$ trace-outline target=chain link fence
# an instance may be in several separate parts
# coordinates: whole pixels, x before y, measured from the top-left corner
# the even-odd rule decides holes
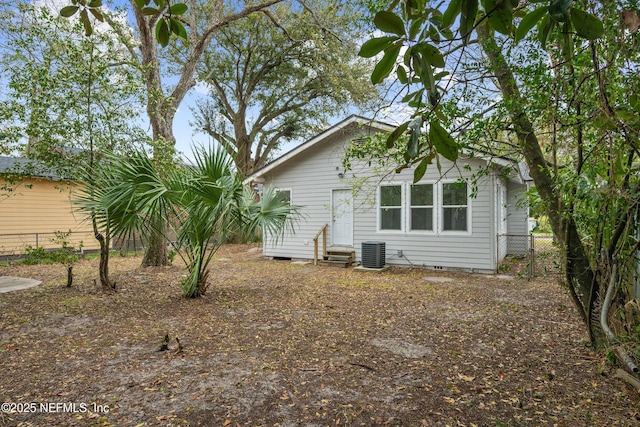
[[[532,262],[533,268],[533,277],[538,277],[561,273],[561,267],[560,254],[555,242],[554,236],[549,235],[532,235],[534,240],[534,258]]]
[[[54,251],[62,247],[61,242],[56,240],[56,232],[36,232],[32,233],[6,233],[0,234],[0,259],[11,259],[20,258],[26,255],[27,248],[37,248],[41,247],[49,251]],[[96,239],[92,230],[72,231],[65,239],[68,245],[79,252],[95,252],[100,250],[99,243]],[[142,239],[138,236],[127,239],[119,239],[111,241],[111,246],[112,250],[116,250],[123,254],[130,252],[140,252],[145,250]]]
[[[497,259],[502,260],[498,270],[501,271],[508,271],[522,277],[529,279],[535,277],[546,276],[550,274],[557,274],[561,271],[558,262],[558,252],[553,236],[528,234],[530,235],[499,234],[497,237]]]
[[[0,258],[6,258],[19,257],[25,254],[26,248],[30,247],[35,248],[41,247],[47,250],[56,250],[62,248],[62,243],[56,240],[57,235],[56,232],[36,232],[32,233],[16,233],[0,234]],[[85,250],[94,250],[100,248],[95,239],[93,231],[89,230],[83,230],[81,231],[74,231],[65,237],[67,244],[78,251]]]

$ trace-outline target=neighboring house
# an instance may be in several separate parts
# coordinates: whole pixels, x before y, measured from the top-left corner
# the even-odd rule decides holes
[[[362,242],[384,242],[386,264],[409,265],[438,269],[459,269],[482,272],[495,272],[501,260],[509,253],[524,253],[528,248],[528,208],[517,202],[528,188],[518,165],[509,159],[461,156],[455,165],[440,157],[441,175],[435,163],[430,165],[420,182],[413,184],[413,170],[407,169],[399,173],[380,175],[364,163],[345,172],[342,162],[348,144],[358,143],[358,137],[379,133],[388,133],[395,128],[391,125],[357,116],[351,116],[282,156],[249,176],[246,181],[258,186],[273,187],[287,195],[292,204],[302,207],[303,217],[297,225],[295,232],[274,243],[265,235],[263,251],[266,256],[307,259],[314,258],[313,238],[326,223],[328,246],[354,251],[358,260],[362,259]],[[525,243],[514,244],[505,239],[506,235],[520,235]]]
[[[0,256],[23,254],[27,246],[35,247],[39,246],[49,249],[59,248],[61,245],[51,242],[56,231],[67,232],[71,230],[71,234],[67,240],[77,249],[81,243],[86,251],[100,248],[91,231],[91,224],[83,221],[82,217],[74,211],[71,200],[72,194],[77,182],[64,179],[40,167],[37,162],[22,158],[0,156]]]

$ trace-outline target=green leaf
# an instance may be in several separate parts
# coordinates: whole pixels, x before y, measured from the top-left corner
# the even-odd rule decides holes
[[[421,18],[415,20],[411,23],[409,33],[409,39],[414,40],[417,35],[425,22],[425,17],[421,17]]]
[[[186,40],[187,38],[187,34],[186,30],[184,26],[181,22],[174,18],[170,18],[169,23],[170,21],[170,28],[171,32],[182,38]]]
[[[426,61],[423,57],[419,57],[419,61],[415,64],[417,65],[416,70],[419,74],[422,84],[431,92],[435,91],[436,89],[435,79],[432,66],[428,63]]]
[[[394,36],[384,36],[386,37],[374,38],[369,40],[364,43],[359,51],[358,55],[365,58],[369,58],[376,55],[388,47],[394,42],[398,40],[398,37]]]
[[[602,22],[596,17],[585,11],[571,7],[571,22],[578,35],[589,40],[594,40],[600,38],[604,33],[604,27]]]
[[[142,13],[145,15],[157,15],[161,12],[157,9],[152,7],[145,7],[142,9]]]
[[[445,61],[443,56],[440,51],[436,47],[425,42],[421,42],[411,47],[412,55],[418,54],[416,53],[422,54],[422,56],[427,62],[435,67],[442,68],[445,66]]]
[[[570,16],[571,3],[572,5],[573,1],[571,0],[553,0],[548,7],[549,14],[555,21],[560,22],[564,22],[568,20]]]
[[[407,84],[408,82],[408,77],[405,69],[402,65],[398,65],[396,69],[396,73],[398,77],[398,80],[403,84]]]
[[[465,44],[469,41],[470,34],[474,27],[477,14],[478,10],[478,0],[461,0],[460,34],[464,39]]]
[[[431,40],[435,42],[439,42],[441,40],[439,31],[438,30],[435,26],[431,25],[428,28],[428,36]]]
[[[518,42],[523,39],[534,26],[546,15],[548,8],[544,6],[542,6],[530,12],[525,16],[522,19],[516,31],[515,36],[515,41]]]
[[[640,97],[636,94],[630,94],[629,97],[629,102],[631,106],[636,112],[640,113]]]
[[[541,44],[543,49],[545,48],[550,36],[552,30],[555,25],[555,21],[548,15],[544,15],[546,16],[539,22],[538,27],[538,38]]]
[[[394,13],[389,11],[379,11],[375,16],[373,21],[375,26],[382,31],[389,33],[397,34],[399,36],[405,36],[405,31],[404,24],[401,18]]]
[[[149,2],[148,0],[134,0],[136,6],[140,9],[144,8]]]
[[[104,17],[101,11],[97,9],[91,8],[93,9],[89,9],[90,12],[98,21],[103,22],[104,22]]]
[[[156,38],[158,42],[162,47],[167,47],[169,40],[169,26],[164,18],[157,22],[156,27]]]
[[[89,36],[93,33],[93,29],[91,23],[89,19],[88,14],[86,9],[84,9],[80,11],[80,20],[82,21],[85,32],[85,36]]]
[[[419,145],[421,132],[421,128],[423,123],[422,118],[419,116],[413,119],[409,124],[410,136],[406,152],[407,156],[411,159],[415,158],[418,154],[419,150]]]
[[[413,99],[421,99],[422,96],[424,92],[424,88],[422,88],[414,92],[410,93],[406,95],[402,98],[401,102],[406,103],[410,102]]]
[[[386,52],[383,57],[376,65],[373,71],[371,76],[371,80],[373,84],[377,84],[381,82],[389,75],[393,68],[395,64],[401,48],[402,44],[394,44],[384,51]]]
[[[422,179],[426,172],[428,164],[430,164],[432,160],[428,157],[424,157],[420,162],[414,171],[414,176],[413,183],[416,183]]]
[[[454,35],[450,28],[442,28],[440,31],[443,36],[447,39],[453,39]]]
[[[78,11],[79,7],[77,6],[65,6],[67,7],[63,7],[60,11],[60,15],[66,18],[68,18],[72,16]]]
[[[448,71],[442,71],[434,75],[434,79],[438,80],[442,80],[442,79],[450,74],[450,72]]]
[[[404,65],[411,69],[412,58],[411,55],[411,50],[406,48],[403,57],[403,61]]]
[[[187,5],[183,3],[175,3],[170,7],[169,12],[172,15],[181,15],[185,13],[188,9]]]
[[[458,159],[459,146],[452,136],[444,129],[438,121],[434,120],[430,122],[430,130],[429,132],[431,140],[438,152],[440,154],[445,158],[453,162],[454,162]]]
[[[454,22],[456,17],[460,14],[461,8],[461,0],[451,0],[444,13],[442,19],[442,25],[447,28],[451,26]]]
[[[90,0],[88,4],[88,7],[93,8],[97,8],[102,6],[103,4],[102,0]]]
[[[488,14],[489,12],[488,19],[492,27],[501,34],[507,35],[511,35],[513,28],[512,20],[513,16],[511,9],[499,5],[497,0],[485,0],[485,9]]]
[[[405,133],[410,123],[408,120],[407,122],[403,123],[397,127],[395,128],[393,132],[391,132],[386,141],[386,146],[387,148],[391,148],[393,147],[396,140]]]

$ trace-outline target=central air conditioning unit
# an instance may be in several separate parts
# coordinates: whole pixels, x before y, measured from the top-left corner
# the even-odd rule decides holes
[[[362,242],[362,257],[361,261],[362,267],[369,268],[383,268],[385,265],[385,249],[386,245],[385,242],[379,242],[370,241],[366,242]]]

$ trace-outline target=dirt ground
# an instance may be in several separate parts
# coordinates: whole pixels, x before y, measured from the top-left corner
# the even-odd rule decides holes
[[[224,246],[213,261],[208,295],[195,301],[182,298],[179,283],[185,273],[177,266],[141,269],[139,257],[112,257],[111,273],[118,285],[117,293],[105,293],[96,285],[98,260],[84,260],[75,265],[75,287],[65,289],[66,271],[61,265],[0,266],[0,274],[27,277],[45,281],[37,288],[0,295],[0,426],[373,426],[631,426],[640,424],[639,394],[617,378],[604,358],[591,352],[577,315],[554,277],[510,280],[491,276],[393,268],[381,274],[268,260],[249,246]],[[169,337],[168,351],[159,351],[166,333]]]

